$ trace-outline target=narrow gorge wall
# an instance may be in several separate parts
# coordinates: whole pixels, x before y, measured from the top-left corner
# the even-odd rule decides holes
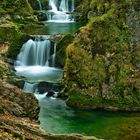
[[[111,110],[140,111],[140,82],[139,77],[140,73],[139,64],[139,56],[140,52],[139,47],[139,28],[139,14],[138,1],[123,1],[103,0],[101,1],[94,0],[85,2],[85,5],[89,3],[88,16],[89,21],[86,26],[81,28],[79,33],[75,37],[75,41],[67,47],[67,58],[65,68],[65,90],[68,94],[68,98],[67,101],[69,105],[91,109],[96,109],[103,108],[107,110]]]

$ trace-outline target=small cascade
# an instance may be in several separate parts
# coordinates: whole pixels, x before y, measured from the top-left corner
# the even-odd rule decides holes
[[[24,66],[39,65],[43,66],[47,64],[48,66],[49,64],[47,63],[50,58],[50,47],[51,49],[50,41],[47,36],[46,38],[40,37],[35,37],[35,40],[30,39],[24,44],[23,45],[19,54],[17,58],[16,64],[14,65],[19,66]]]
[[[75,4],[74,0],[72,0],[71,12],[74,12],[75,8]]]
[[[23,45],[15,63],[15,67],[16,73],[17,75],[25,77],[27,80],[27,82],[25,82],[24,89],[24,91],[29,92],[35,92],[36,84],[33,83],[38,83],[42,81],[44,81],[52,83],[59,83],[62,78],[63,74],[63,70],[61,69],[55,68],[55,64],[56,46],[57,45],[54,41],[52,44],[51,40],[54,39],[49,37],[51,36],[33,36],[34,39],[30,39],[24,44]]]
[[[52,65],[54,68],[55,64],[55,60],[56,52],[56,48],[57,44],[55,42],[54,46],[54,50],[52,58]]]
[[[69,12],[69,5],[68,0],[61,0],[61,1],[60,5],[59,10],[63,12]]]
[[[57,0],[49,0],[49,2],[50,10],[47,11],[48,21],[49,22],[63,22],[61,23],[70,22],[74,22],[74,20],[71,16],[71,12],[75,11],[74,10],[74,0],[68,1],[70,0],[61,0],[60,2]]]
[[[38,84],[34,83],[25,82],[23,89],[26,93],[27,92],[34,93],[37,87],[37,85]]]
[[[39,10],[42,10],[42,5],[40,1],[41,0],[37,0],[39,6]]]
[[[57,12],[58,10],[56,4],[57,6],[57,0],[49,0],[49,5],[52,9],[52,11]]]

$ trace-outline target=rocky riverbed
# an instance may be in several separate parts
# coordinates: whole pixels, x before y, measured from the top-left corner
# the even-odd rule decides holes
[[[38,101],[33,94],[29,93],[25,93],[20,89],[16,86],[12,84],[10,84],[8,79],[15,78],[14,74],[12,73],[10,68],[11,66],[2,60],[5,60],[3,56],[6,54],[6,48],[8,48],[8,46],[4,44],[0,45],[1,50],[0,59],[0,77],[1,75],[0,84],[0,139],[3,140],[55,140],[53,139],[62,140],[97,140],[97,138],[93,137],[87,137],[80,135],[52,135],[45,132],[40,128],[38,119],[39,111],[39,106]]]

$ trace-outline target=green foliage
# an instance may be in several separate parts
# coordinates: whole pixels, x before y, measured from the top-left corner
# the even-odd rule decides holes
[[[0,7],[7,12],[4,14],[16,15],[14,14],[18,15],[22,15],[25,16],[26,15],[30,15],[32,11],[32,9],[29,4],[27,0],[11,0],[13,1],[9,0],[3,0],[1,3]]]
[[[69,96],[67,100],[67,103],[71,105],[72,106],[74,106],[81,109],[85,109],[87,107],[88,109],[93,109],[100,108],[102,107],[102,103],[101,98],[97,97],[96,98],[92,98],[88,95],[82,95],[81,97],[81,93],[77,90],[76,89],[69,92]],[[90,108],[89,107],[90,105]]]

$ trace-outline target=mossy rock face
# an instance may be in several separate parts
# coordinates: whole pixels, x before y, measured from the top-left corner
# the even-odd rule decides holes
[[[88,20],[87,16],[89,11],[90,11],[90,5],[89,7],[90,3],[90,0],[76,0],[76,4],[75,2],[76,8],[76,19],[77,21],[81,21],[86,23]]]
[[[139,39],[135,47],[130,43],[135,34],[137,39],[139,35],[136,31],[132,33],[132,27],[130,27],[128,22],[131,17],[131,9],[135,8],[135,3],[123,1],[119,1],[115,2],[113,0],[109,1],[101,0],[103,1],[91,0],[90,3],[90,8],[87,15],[89,20],[88,24],[84,27],[81,28],[79,34],[75,38],[74,42],[68,46],[67,51],[67,57],[66,61],[64,77],[65,89],[68,94],[68,103],[74,105],[81,97],[83,101],[83,106],[87,106],[84,108],[114,108],[118,110],[136,110],[140,111],[140,99],[139,101],[140,92],[138,74],[140,74],[139,63]],[[76,92],[73,94],[70,93],[76,88]],[[139,17],[139,13],[135,12],[136,16]],[[136,21],[139,21],[138,18],[135,18]],[[82,101],[78,106],[81,106]],[[134,31],[138,29],[133,28]],[[97,100],[99,103],[95,104]],[[89,99],[86,101],[87,97]]]
[[[6,23],[2,23],[3,19],[5,20],[7,17],[11,17],[10,18],[6,20],[8,21],[20,24],[25,24],[35,22],[36,24],[37,20],[37,18],[34,14],[33,16],[33,10],[29,2],[27,1],[29,0],[15,0],[11,1],[7,0],[3,0],[1,3],[0,8],[0,25],[1,23],[4,24]]]
[[[66,35],[61,37],[58,42],[57,45],[56,61],[56,63],[58,66],[63,68],[65,64],[66,56],[66,49],[69,44],[72,43],[73,39],[74,41],[74,36],[72,34],[68,34]]]
[[[16,43],[16,41],[15,37],[18,37],[17,32],[15,28],[16,27],[3,27],[1,28],[0,29],[1,43],[4,42],[11,42],[12,44]],[[15,52],[13,50],[12,52],[13,56]]]
[[[28,0],[11,0],[13,1],[9,0],[2,0],[1,5],[2,6],[0,6],[2,11],[5,10],[6,12],[6,14],[14,15],[14,14],[26,16],[24,15],[30,15],[32,11],[32,9],[29,3],[28,4]]]
[[[18,28],[15,24],[14,26],[12,25],[8,25],[6,26],[0,27],[0,34],[1,38],[0,39],[0,43],[8,42],[10,46],[7,53],[7,56],[13,59],[16,59],[17,55],[19,52],[22,45],[28,38],[28,36],[23,34]]]
[[[32,7],[31,7],[29,2],[27,1],[29,0],[11,0],[13,1],[7,0],[2,0],[0,6],[0,43],[6,43],[10,44],[9,50],[8,53],[8,57],[13,58],[11,59],[16,59],[17,55],[18,54],[21,47],[24,41],[25,39],[26,41],[26,35],[24,35],[24,31],[21,29],[25,26],[22,25],[29,23],[28,24],[30,23],[31,25],[36,24],[37,26],[38,22],[36,16],[33,15]]]

